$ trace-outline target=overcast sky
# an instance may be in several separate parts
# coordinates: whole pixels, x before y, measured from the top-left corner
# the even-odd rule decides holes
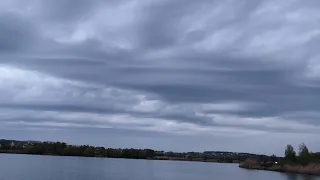
[[[140,0],[1,0],[0,5],[0,138],[60,141],[78,144],[102,145],[107,147],[152,148],[160,150],[187,151],[221,150],[262,153],[282,155],[285,145],[290,143],[295,146],[304,141],[312,151],[320,151],[320,23],[320,0]]]

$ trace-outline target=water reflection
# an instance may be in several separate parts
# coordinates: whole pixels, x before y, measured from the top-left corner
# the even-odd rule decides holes
[[[234,179],[241,180],[320,180],[320,177],[265,171],[248,170],[239,168],[237,164],[208,163],[192,162],[170,161],[137,160],[121,159],[86,158],[78,157],[65,157],[43,156],[15,155],[0,154],[0,180],[23,180],[27,179],[38,180],[51,180],[55,179],[64,180],[99,180],[103,179],[124,180],[205,180],[213,179],[218,180],[230,180]]]
[[[316,180],[317,178],[316,176],[304,175],[295,174],[289,173],[285,173],[285,174],[287,178],[287,180]]]
[[[298,175],[296,174],[286,173],[287,179],[290,180],[298,180]]]
[[[317,178],[314,176],[305,175],[303,178],[305,180],[315,180]]]

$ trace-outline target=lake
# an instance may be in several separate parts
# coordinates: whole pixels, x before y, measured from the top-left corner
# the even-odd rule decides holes
[[[320,177],[298,175],[264,171],[249,170],[238,168],[237,164],[205,163],[199,162],[160,161],[148,160],[113,159],[101,158],[67,157],[20,155],[0,154],[0,180],[320,180]]]

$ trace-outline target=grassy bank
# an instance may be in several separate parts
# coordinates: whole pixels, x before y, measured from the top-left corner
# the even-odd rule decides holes
[[[318,175],[320,176],[320,164],[316,163],[312,163],[304,166],[303,165],[295,164],[285,164],[265,163],[260,163],[254,160],[250,160],[250,159],[240,163],[239,167],[241,168],[259,170],[263,170],[280,172],[295,173],[299,174]]]

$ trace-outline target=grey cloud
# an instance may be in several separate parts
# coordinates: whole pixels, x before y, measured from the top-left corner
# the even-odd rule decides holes
[[[100,1],[95,1],[97,0],[91,1],[81,0],[77,1],[73,0],[59,1],[50,0],[45,2],[41,2],[42,6],[43,12],[45,15],[49,20],[58,21],[70,21],[79,20],[84,17],[89,16],[95,8],[97,6],[99,6]]]
[[[97,0],[93,0],[89,1],[85,0],[69,0],[61,1],[49,0],[47,1],[36,1],[36,5],[41,14],[42,15],[43,15],[45,20],[47,20],[51,21],[55,23],[70,23],[79,22],[91,17],[97,10],[99,7],[108,6],[114,6],[116,7],[123,2],[122,0],[118,1],[113,0],[109,1]]]
[[[0,51],[3,55],[4,54],[12,52],[22,52],[26,50],[26,49],[30,49],[29,45],[33,43],[37,43],[36,40],[37,40],[36,33],[36,29],[30,21],[22,18],[22,17],[13,13],[0,13],[0,27],[1,25],[0,34]]]
[[[118,112],[114,109],[106,109],[95,107],[91,107],[80,105],[58,105],[34,104],[29,104],[25,105],[21,104],[0,104],[0,108],[16,110],[23,110],[42,111],[50,111],[69,112],[85,112],[94,113],[113,114]]]
[[[317,19],[320,15],[317,11],[319,4],[316,0],[307,2],[297,1],[258,1],[254,0],[236,1],[208,0],[138,1],[111,1],[107,2],[98,0],[89,1],[61,0],[42,2],[35,0],[27,4],[25,9],[16,0],[10,12],[0,8],[0,50],[0,71],[7,74],[0,76],[0,100],[7,100],[1,103],[0,108],[23,114],[24,110],[32,112],[23,120],[18,116],[10,122],[46,122],[37,116],[51,112],[67,114],[86,113],[91,116],[102,115],[126,115],[135,120],[142,118],[145,124],[140,124],[141,129],[151,127],[149,120],[155,123],[171,121],[175,124],[167,131],[176,131],[184,123],[194,125],[194,131],[198,133],[217,127],[267,133],[306,133],[316,134],[320,125],[317,119],[320,105],[319,86],[317,71],[320,67],[318,47],[320,45]],[[221,104],[243,102],[254,105],[238,109],[201,109],[203,104]],[[272,118],[276,121],[288,123],[288,127],[276,127],[265,124],[250,124],[247,117],[258,121],[265,118]],[[214,118],[207,115],[220,116],[233,116],[244,122],[234,124],[216,123]],[[112,7],[116,13],[119,8],[125,8],[113,18],[114,22],[104,21],[109,15],[103,10]],[[48,116],[47,121],[69,123],[70,121]],[[105,94],[104,89],[110,87],[117,90],[116,94]],[[74,124],[95,124],[77,116],[79,121]],[[132,133],[129,127],[120,126],[121,131]],[[96,122],[96,125],[113,125]],[[203,112],[204,116],[199,116],[195,114]],[[15,95],[19,98],[12,98],[8,95]],[[14,67],[22,72],[6,67]],[[156,99],[155,105],[149,102]],[[24,73],[30,77],[25,79]],[[278,4],[277,9],[272,4]]]

